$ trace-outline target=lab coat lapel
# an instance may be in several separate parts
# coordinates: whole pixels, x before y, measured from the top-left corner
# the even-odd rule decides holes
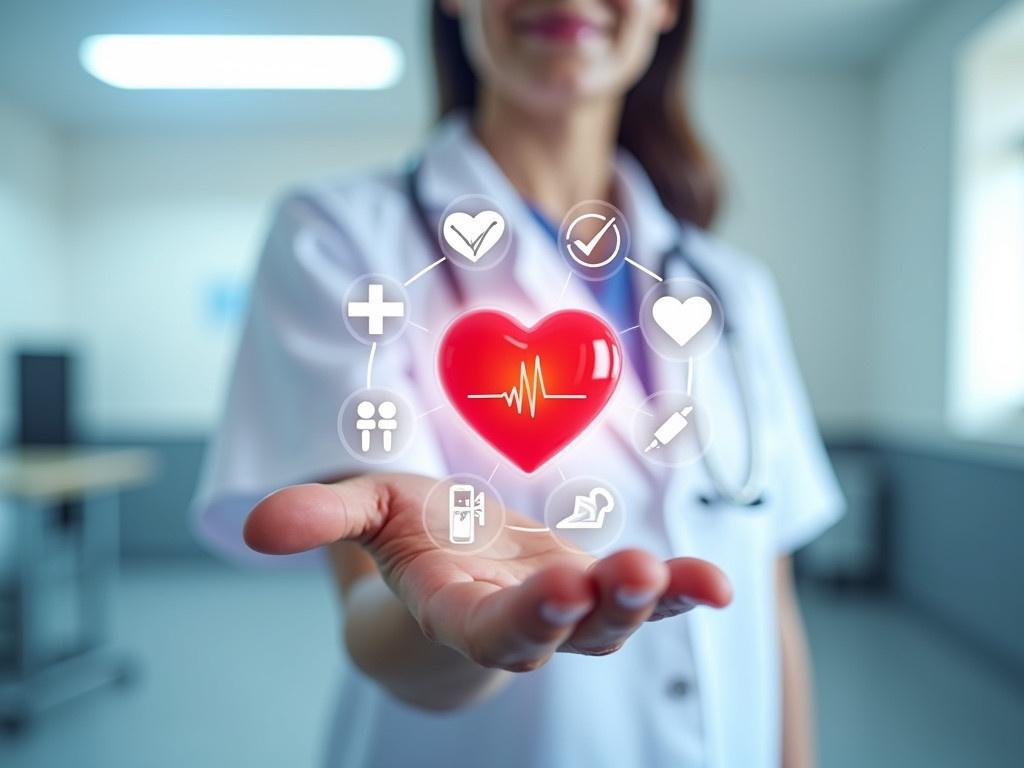
[[[486,151],[473,136],[468,120],[464,115],[455,115],[442,122],[424,154],[419,189],[422,203],[431,221],[438,221],[447,207],[459,198],[468,195],[481,195],[493,200],[505,221],[511,236],[510,252],[500,263],[489,269],[470,271],[455,267],[450,272],[457,281],[468,306],[492,303],[496,297],[501,299],[499,308],[510,308],[505,305],[511,303],[517,306],[530,297],[510,296],[516,272],[514,264],[522,246],[523,233],[520,224],[531,220],[518,194]]]

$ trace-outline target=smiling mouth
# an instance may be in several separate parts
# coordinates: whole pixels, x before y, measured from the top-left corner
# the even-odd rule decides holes
[[[528,35],[552,42],[572,43],[605,34],[607,30],[604,26],[577,14],[561,12],[555,12],[523,20],[517,25],[520,31]]]

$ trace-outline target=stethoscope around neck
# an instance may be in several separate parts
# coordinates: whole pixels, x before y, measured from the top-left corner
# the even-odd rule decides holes
[[[706,506],[728,505],[753,509],[761,506],[764,500],[764,442],[754,410],[754,394],[752,388],[752,377],[746,367],[738,336],[727,312],[723,312],[723,338],[736,384],[746,439],[745,467],[740,482],[732,482],[709,452],[704,453],[701,460],[713,490],[712,494],[699,494],[699,500]],[[435,238],[435,227],[419,192],[419,185],[422,163],[418,160],[404,176],[405,193],[426,240],[439,257],[445,256]],[[686,234],[681,227],[675,243],[664,252],[660,260],[660,274],[667,277],[676,265],[689,269],[698,280],[706,285],[722,300],[713,280],[690,256],[685,245]],[[461,303],[464,299],[463,290],[453,267],[446,259],[441,265],[455,300]]]

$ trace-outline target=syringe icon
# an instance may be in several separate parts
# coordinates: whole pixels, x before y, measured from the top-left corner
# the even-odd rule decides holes
[[[643,451],[645,454],[658,447],[666,445],[676,438],[688,424],[687,417],[693,410],[693,406],[686,406],[682,410],[672,413],[657,429],[654,433],[654,438],[648,446]]]

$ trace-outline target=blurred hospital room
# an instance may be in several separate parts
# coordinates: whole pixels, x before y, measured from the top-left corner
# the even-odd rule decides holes
[[[438,116],[428,2],[154,0],[6,0],[0,8],[0,764],[14,768],[61,766],[310,766],[326,764],[342,674],[359,674],[346,654],[338,591],[329,565],[225,557],[199,523],[194,502],[210,443],[222,419],[261,252],[283,195],[300,184],[408,166],[432,137]],[[692,57],[684,84],[695,131],[720,172],[722,195],[712,234],[768,266],[778,287],[795,357],[845,505],[845,515],[791,556],[813,670],[813,749],[822,768],[1020,766],[1024,760],[1024,75],[1024,0],[696,0]],[[145,55],[187,35],[238,37],[339,36],[362,43],[337,49],[334,77],[285,66],[264,84],[239,62],[240,83],[204,79],[214,48],[172,70]],[[684,707],[698,683],[683,672],[658,681],[651,707]],[[340,399],[323,407],[332,432]],[[288,401],[272,424],[307,404]],[[661,767],[638,752],[635,765]]]

